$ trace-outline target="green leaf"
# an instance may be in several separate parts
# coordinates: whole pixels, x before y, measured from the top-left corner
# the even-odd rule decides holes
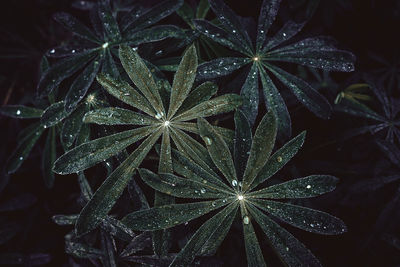
[[[259,96],[258,91],[258,68],[256,63],[253,63],[248,75],[241,89],[240,94],[242,96],[243,102],[241,109],[244,113],[248,119],[251,125],[253,125],[255,121],[258,111]]]
[[[156,115],[154,110],[149,101],[133,88],[126,82],[117,80],[108,75],[102,74],[97,75],[97,81],[112,95],[123,102],[131,106],[143,111],[152,116]]]
[[[244,239],[245,243],[245,247],[247,259],[247,265],[250,267],[266,266],[259,243],[256,236],[250,217],[244,211],[242,207],[244,206],[241,206],[242,210],[241,215],[242,213],[242,222]]]
[[[282,97],[278,91],[276,87],[269,76],[263,68],[259,68],[261,80],[263,88],[265,102],[267,109],[273,111],[277,119],[278,125],[278,132],[277,134],[279,139],[286,140],[291,137],[291,121],[290,116],[285,103]]]
[[[209,1],[210,6],[217,18],[228,32],[238,40],[239,40],[242,45],[247,51],[247,52],[252,53],[252,43],[246,30],[244,29],[243,24],[239,20],[235,13],[221,0],[216,0],[212,1]]]
[[[196,80],[208,80],[227,75],[239,69],[250,62],[250,58],[242,58],[226,57],[224,58],[219,58],[200,64],[198,68]]]
[[[296,155],[299,150],[302,146],[304,142],[306,133],[304,130],[303,132],[298,135],[287,143],[273,154],[268,160],[264,166],[260,171],[255,179],[249,189],[251,190],[271,177],[277,172],[291,159]]]
[[[61,12],[57,13],[53,16],[55,20],[59,23],[64,27],[80,37],[85,39],[96,43],[100,43],[101,42],[94,33],[74,17],[67,13]]]
[[[190,92],[190,93],[185,99],[181,105],[177,112],[177,114],[183,113],[183,112],[188,110],[200,103],[208,100],[216,93],[218,89],[217,85],[211,82],[204,82],[196,88]]]
[[[313,175],[302,178],[300,178],[268,187],[248,194],[250,196],[260,198],[284,199],[291,198],[306,198],[318,196],[325,193],[330,192],[334,190],[338,181],[337,177],[326,175]]]
[[[74,141],[78,135],[81,129],[82,125],[82,120],[85,114],[89,109],[89,107],[86,103],[82,103],[82,104],[78,106],[72,114],[65,119],[62,129],[61,134],[61,139],[63,143],[67,148],[71,147]]]
[[[121,108],[109,107],[105,107],[107,108],[102,108],[91,111],[85,114],[83,121],[86,123],[94,123],[104,125],[122,125],[126,124],[131,125],[151,125],[157,123],[161,123],[154,118],[144,114],[139,113],[129,110]]]
[[[16,172],[23,162],[28,156],[31,150],[41,135],[43,133],[44,129],[43,125],[39,124],[36,124],[36,126],[31,128],[29,132],[26,133],[26,137],[18,144],[18,146],[7,161],[6,166],[6,172],[9,174]]]
[[[154,42],[163,40],[167,38],[185,39],[186,35],[182,29],[176,26],[172,25],[158,25],[138,32],[134,31],[133,33],[127,33],[125,38],[128,44],[137,46],[141,44],[146,43]]]
[[[221,136],[217,134],[213,128],[205,119],[199,118],[197,122],[200,134],[206,145],[208,151],[214,163],[217,167],[222,173],[230,184],[233,184],[233,180],[237,182],[237,177],[236,172],[232,158],[231,154],[227,145]]]
[[[244,172],[248,159],[250,152],[252,141],[252,136],[251,127],[246,117],[242,111],[236,110],[234,117],[235,125],[234,148],[234,164],[236,168],[236,172],[240,180],[242,180]]]
[[[210,7],[208,1],[206,0],[200,0],[198,5],[197,8],[196,14],[196,18],[200,18],[201,19],[205,18],[208,12]]]
[[[219,237],[217,234],[220,229],[221,222],[229,222],[231,218],[235,216],[237,212],[238,204],[231,204],[222,210],[211,218],[201,226],[186,244],[185,246],[179,253],[170,265],[170,267],[181,267],[190,266],[190,264],[195,258],[195,257],[201,253],[202,249],[205,245],[210,244],[217,243]],[[230,225],[228,224],[222,224],[229,229]]]
[[[120,75],[118,68],[110,51],[111,51],[110,49],[106,49],[104,52],[104,60],[103,60],[101,72],[106,73],[114,77],[119,77]]]
[[[184,132],[180,130],[175,128],[171,128],[171,136],[175,144],[180,151],[188,157],[191,158],[204,169],[211,173],[214,173],[213,168],[212,170],[213,163],[210,157],[206,148],[205,148],[198,142]]]
[[[219,114],[228,112],[234,110],[242,104],[242,99],[239,95],[233,94],[227,94],[220,96],[204,102],[200,103],[194,107],[178,115],[172,120],[177,121],[186,121],[198,118],[211,116]]]
[[[14,118],[40,118],[43,113],[43,110],[31,107],[24,106],[20,105],[8,105],[0,107],[0,114],[6,116]]]
[[[52,221],[58,225],[63,226],[76,224],[75,223],[78,217],[79,216],[76,214],[71,215],[56,215],[52,216]]]
[[[246,47],[242,42],[233,35],[221,28],[211,23],[206,20],[200,19],[194,19],[193,22],[196,29],[204,35],[216,42],[231,49],[239,52],[245,55],[252,55],[251,48]]]
[[[268,32],[271,26],[274,21],[277,14],[279,8],[280,0],[272,0],[270,1],[264,0],[261,6],[260,12],[258,20],[257,30],[256,45],[256,51],[259,52],[265,42],[267,35]]]
[[[82,235],[94,229],[109,212],[125,188],[132,177],[136,169],[141,163],[152,147],[161,135],[161,131],[157,131],[152,134],[138,147],[112,172],[98,189],[90,200],[82,210],[79,216],[76,226],[77,235]]]
[[[225,191],[231,191],[231,188],[226,185],[214,172],[210,173],[194,161],[180,152],[172,148],[172,155],[174,160],[173,163],[175,172],[187,178],[187,179],[194,180],[198,182],[206,183],[210,183],[217,186]]]
[[[329,214],[319,211],[291,204],[267,200],[255,199],[250,199],[249,201],[259,208],[289,224],[303,230],[315,233],[329,235],[335,235],[344,233],[346,231],[346,227],[344,223],[339,219]]]
[[[126,32],[138,31],[147,27],[159,21],[173,13],[183,4],[183,0],[168,0],[160,3],[154,6],[150,9],[136,18],[136,13],[128,13],[124,19],[128,22],[123,29],[123,35],[125,36]]]
[[[148,170],[144,169],[140,169],[139,172],[143,181],[154,189],[165,194],[170,195],[177,197],[184,198],[192,198],[196,199],[198,198],[202,199],[206,198],[219,198],[228,197],[233,195],[233,193],[227,191],[216,184],[208,183],[207,180],[200,181],[193,179],[182,178],[178,176],[172,174],[162,173],[158,175]]]
[[[98,4],[98,15],[102,23],[102,25],[104,29],[108,40],[111,41],[117,41],[121,39],[121,34],[116,20],[113,16],[110,6],[109,2],[105,1],[100,1]]]
[[[117,154],[131,144],[142,139],[156,130],[155,126],[149,126],[136,129],[130,130],[96,139],[78,146],[69,151],[56,160],[53,171],[60,174],[64,174],[75,173],[86,169]]]
[[[169,108],[167,118],[168,120],[172,118],[183,102],[188,95],[193,85],[195,79],[197,67],[197,56],[195,46],[191,45],[185,52],[176,72],[174,78],[171,93]]]
[[[48,133],[44,149],[42,160],[42,168],[44,181],[47,188],[52,188],[54,183],[54,174],[52,170],[52,167],[56,159],[56,133],[55,128],[51,128],[49,132]]]
[[[283,26],[273,37],[268,40],[262,50],[262,52],[264,52],[268,51],[276,47],[295,36],[297,33],[301,31],[305,24],[305,22],[297,23],[293,21],[287,21]],[[269,54],[268,52],[266,58],[268,58]],[[272,50],[271,53],[275,52]]]
[[[55,103],[48,107],[43,113],[41,117],[41,123],[45,129],[46,128],[47,128],[55,125],[61,121],[69,115],[69,113],[65,111],[64,106],[64,101],[60,101],[60,102]]]
[[[43,74],[41,77],[37,87],[37,91],[39,92],[40,96],[46,96],[56,88],[62,81],[70,76],[80,69],[93,57],[97,50],[89,50],[71,57],[69,57],[58,62],[53,65],[47,70]]]
[[[180,204],[172,204],[134,212],[127,215],[122,219],[122,223],[123,223],[133,230],[148,231],[160,230],[169,228],[197,218],[214,210],[227,205],[227,199],[219,199],[219,200]]]
[[[255,220],[260,226],[266,235],[267,239],[274,249],[279,255],[283,262],[289,266],[302,266],[307,262],[307,266],[322,266],[319,262],[311,252],[298,240],[294,237],[287,231],[281,227],[252,205],[246,206]]]
[[[325,97],[324,97],[307,83],[293,75],[286,72],[281,69],[266,63],[266,67],[286,86],[290,89],[300,102],[308,108],[312,112],[317,116],[326,119],[330,117],[331,111],[331,106]]]
[[[67,112],[71,112],[86,94],[89,88],[92,84],[99,70],[100,65],[100,61],[102,61],[102,58],[95,58],[92,62],[88,64],[82,72],[78,76],[74,81],[71,86],[65,98],[65,109]]]
[[[161,98],[159,93],[158,88],[150,71],[147,67],[145,63],[140,57],[137,52],[133,51],[133,49],[125,45],[121,45],[119,51],[119,56],[122,64],[129,77],[142,93],[153,107],[161,116],[165,113]]]
[[[271,153],[274,146],[277,131],[277,127],[276,118],[273,112],[271,111],[264,116],[256,130],[251,147],[249,158],[244,172],[243,179],[243,185],[242,190],[245,191],[250,187],[257,175],[263,167],[267,161]]]

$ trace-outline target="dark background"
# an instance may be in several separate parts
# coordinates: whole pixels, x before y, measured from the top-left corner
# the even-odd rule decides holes
[[[291,114],[295,134],[307,128],[308,134],[304,147],[284,173],[296,177],[317,173],[328,173],[339,177],[341,181],[334,192],[320,198],[309,200],[313,207],[321,209],[342,219],[348,225],[348,232],[340,236],[320,236],[287,227],[290,231],[310,249],[325,266],[400,266],[400,251],[381,238],[387,232],[399,236],[398,218],[400,211],[399,201],[394,201],[400,183],[396,182],[370,192],[352,191],[354,184],[388,174],[399,173],[399,169],[388,161],[369,135],[364,135],[344,141],[337,137],[357,123],[359,119],[335,113],[329,121],[319,120],[302,108]],[[28,104],[35,90],[38,79],[38,70],[40,59],[47,50],[62,43],[71,36],[51,18],[55,12],[64,11],[72,14],[87,23],[87,12],[71,8],[71,0],[22,0],[18,1],[1,1],[0,6],[0,87],[0,104]],[[400,15],[400,1],[351,0],[347,1],[326,0],[321,2],[314,15],[302,32],[311,35],[328,35],[334,37],[342,47],[353,52],[357,58],[355,73],[335,74],[334,78],[341,88],[358,73],[368,73],[376,68],[376,62],[370,58],[370,52],[390,60],[395,60],[399,53]],[[4,214],[23,223],[22,232],[0,248],[2,252],[44,253],[51,254],[52,261],[45,266],[61,266],[67,262],[67,256],[64,252],[64,235],[71,229],[58,226],[51,221],[51,215],[79,212],[79,207],[73,202],[80,190],[73,176],[57,176],[54,188],[50,190],[46,189],[41,178],[40,161],[44,140],[40,140],[40,145],[33,149],[31,156],[17,173],[9,177],[2,175],[3,180],[9,178],[10,182],[1,193],[0,202],[16,194],[31,193],[37,200],[34,205],[23,211]],[[4,163],[16,145],[16,136],[28,123],[24,121],[0,117],[1,127],[1,139],[0,162]],[[224,242],[218,255],[227,266],[233,266],[243,262],[245,255],[241,239],[231,235]],[[228,1],[230,5],[239,16],[257,18],[261,1]],[[276,23],[292,18],[299,18],[304,10],[292,8],[289,1],[283,0]],[[390,204],[395,208],[382,218],[382,212]],[[269,258],[265,260],[274,264],[278,261],[267,251]],[[16,58],[12,56],[17,49],[25,56]],[[174,14],[170,20],[179,23],[179,19]],[[148,6],[158,1],[141,1]],[[398,97],[399,87],[391,97]]]

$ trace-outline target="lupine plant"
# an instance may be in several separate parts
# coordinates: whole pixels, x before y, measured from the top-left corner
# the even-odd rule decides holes
[[[51,217],[56,224],[70,228],[64,240],[69,263],[73,265],[83,261],[94,266],[129,266],[136,264],[155,266],[191,266],[198,263],[207,267],[235,225],[239,225],[249,266],[266,266],[265,253],[262,240],[266,239],[285,266],[321,266],[320,262],[307,247],[283,227],[282,223],[313,233],[328,235],[343,234],[348,230],[343,221],[327,213],[299,205],[299,201],[334,191],[339,179],[331,175],[314,175],[293,179],[276,175],[299,151],[305,141],[305,130],[293,137],[291,119],[282,92],[288,88],[299,102],[320,118],[329,119],[332,105],[315,87],[336,91],[338,86],[329,75],[333,71],[350,72],[354,70],[355,55],[340,48],[328,37],[296,38],[306,23],[289,21],[276,31],[272,26],[279,9],[280,0],[263,0],[255,32],[221,0],[200,0],[197,5],[181,0],[167,0],[147,9],[134,1],[76,1],[73,6],[89,14],[90,27],[71,15],[63,12],[54,14],[54,19],[73,34],[68,41],[49,49],[45,54],[37,87],[37,102],[33,105],[5,105],[0,110],[1,115],[35,121],[19,134],[17,148],[5,166],[6,173],[11,174],[19,170],[36,143],[42,148],[42,168],[46,186],[50,189],[58,179],[76,179],[80,191],[71,197],[76,209],[69,214],[59,214]],[[383,122],[365,129],[379,130],[389,126],[387,140],[392,141],[395,135],[399,138],[397,114],[384,95],[374,91],[384,106],[385,118],[363,105],[357,95],[345,95],[336,101],[337,107],[348,113]],[[191,221],[200,222],[193,235],[187,234],[185,242],[177,242],[174,230]],[[4,245],[22,229],[5,221],[1,227],[10,231],[0,241]],[[306,81],[291,72],[290,63],[307,69],[314,77],[315,82],[305,76]],[[238,88],[228,87],[222,76],[238,79]],[[182,29],[176,25],[176,21],[185,22],[191,29]],[[358,99],[344,108],[347,100],[353,96]],[[160,53],[152,51],[163,44],[167,46]],[[6,202],[1,211],[12,210]],[[47,263],[50,259],[46,253],[41,261]],[[47,135],[43,143],[39,140],[46,130]],[[265,102],[266,109],[260,107],[261,100]]]

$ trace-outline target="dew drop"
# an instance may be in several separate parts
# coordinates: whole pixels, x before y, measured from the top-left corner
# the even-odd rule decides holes
[[[237,180],[232,180],[231,184],[232,182],[232,186],[236,187],[238,183]]]
[[[206,193],[206,189],[203,188],[199,191],[203,194]]]
[[[289,251],[289,247],[284,248],[287,250],[285,251]]]
[[[279,163],[283,161],[281,160],[283,160],[281,156],[279,156],[278,155],[277,160]]]
[[[20,115],[21,113],[20,109],[19,111],[18,109],[16,112],[16,115]]]
[[[103,44],[102,47],[104,49],[106,49],[108,47],[109,43],[107,42]]]
[[[306,188],[309,189],[311,188],[311,185],[307,185]]]
[[[20,158],[19,156],[19,160],[22,161],[23,159],[22,155]]]
[[[50,52],[51,54],[55,53],[55,49],[52,49]]]
[[[204,137],[204,142],[205,140],[206,145],[211,145],[212,144],[212,140],[208,137]]]
[[[165,121],[163,124],[164,127],[168,127],[170,125],[170,121]]]
[[[315,225],[311,223],[310,226],[313,228]]]
[[[248,216],[244,216],[243,219],[243,223],[247,225],[250,223],[250,218]]]
[[[75,53],[76,51],[74,48],[71,52],[71,53]]]

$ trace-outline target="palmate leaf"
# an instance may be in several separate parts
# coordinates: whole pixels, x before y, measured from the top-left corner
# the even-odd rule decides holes
[[[110,4],[106,1],[102,1],[93,4],[90,13],[90,18],[93,25],[93,30],[87,27],[74,17],[66,13],[58,13],[54,15],[54,19],[67,29],[87,41],[83,46],[83,50],[79,45],[76,47],[65,46],[49,49],[48,56],[54,57],[66,57],[49,68],[42,76],[38,85],[38,91],[42,97],[47,95],[64,80],[84,68],[81,73],[76,77],[72,83],[65,99],[65,110],[69,112],[73,111],[77,105],[86,95],[100,69],[116,77],[120,75],[119,74],[110,49],[114,49],[121,44],[139,44],[147,42],[151,42],[173,37],[182,39],[186,37],[180,29],[172,25],[164,25],[146,29],[158,21],[171,14],[182,5],[183,1],[176,1],[166,1],[146,12],[137,12],[137,9],[133,9],[124,17],[119,25],[115,17],[116,13],[110,8]]]
[[[172,174],[156,174],[141,168],[140,173],[144,182],[157,191],[176,197],[198,199],[209,199],[209,201],[166,205],[131,213],[123,219],[123,223],[135,230],[156,230],[168,228],[199,217],[211,210],[226,206],[200,227],[173,261],[171,266],[188,266],[197,256],[214,252],[225,237],[235,217],[240,217],[242,222],[247,256],[249,266],[265,266],[261,249],[253,227],[254,222],[259,224],[274,248],[287,265],[293,266],[297,264],[319,266],[318,260],[294,237],[261,211],[265,211],[273,218],[277,218],[294,226],[307,231],[329,235],[342,234],[346,229],[344,222],[326,213],[302,207],[267,199],[280,199],[314,197],[331,191],[335,188],[338,178],[327,175],[314,175],[263,188],[257,191],[251,190],[276,172],[298,151],[304,140],[304,133],[300,134],[276,152],[270,157],[277,130],[276,120],[273,112],[269,112],[262,119],[252,141],[251,132],[246,134],[242,144],[235,144],[245,152],[250,152],[244,172],[243,185],[237,180],[234,163],[242,158],[236,156],[234,161],[224,141],[204,119],[198,119],[199,132],[205,143],[213,163],[219,170],[223,177],[218,177],[211,166],[203,167],[207,160],[203,160],[202,156],[192,157],[172,149],[174,171],[184,177],[180,177]],[[241,111],[236,111],[235,120],[237,131],[249,123]],[[270,170],[264,170],[264,166],[270,166]],[[240,205],[240,216],[236,215]]]
[[[257,114],[259,101],[255,99],[258,95],[258,76],[261,76],[265,102],[268,110],[272,110],[278,118],[278,138],[286,140],[291,136],[290,118],[286,105],[273,82],[265,71],[267,69],[282,82],[284,86],[289,87],[298,99],[304,105],[317,116],[328,119],[331,111],[331,107],[326,99],[304,81],[274,66],[274,61],[281,61],[320,68],[332,71],[343,71],[348,72],[354,70],[354,55],[346,51],[336,49],[329,38],[321,37],[309,38],[281,47],[301,30],[305,23],[288,22],[272,38],[267,38],[267,33],[276,16],[280,1],[264,1],[261,8],[257,30],[257,35],[254,46],[239,20],[232,10],[221,1],[209,1],[210,5],[223,27],[219,27],[204,20],[195,20],[194,24],[197,30],[215,42],[241,53],[241,57],[231,58],[219,58],[200,64],[198,79],[205,78],[215,78],[227,75],[238,69],[253,62],[252,66],[241,91],[243,98],[243,110],[252,125]],[[258,71],[256,75],[255,65]]]
[[[173,168],[171,156],[171,138],[179,150],[193,152],[190,156],[198,159],[205,158],[207,162],[203,162],[201,166],[207,166],[211,161],[205,148],[194,139],[185,133],[193,128],[187,120],[228,112],[240,106],[242,100],[238,95],[229,94],[210,99],[216,90],[215,85],[206,82],[190,93],[195,78],[197,65],[197,57],[193,45],[186,50],[175,76],[171,92],[165,91],[163,97],[172,100],[169,111],[165,112],[165,104],[159,91],[159,82],[169,82],[160,80],[156,84],[155,77],[137,52],[127,46],[121,45],[119,53],[123,67],[137,87],[138,91],[127,83],[110,77],[106,75],[99,75],[97,79],[105,88],[108,92],[122,101],[142,111],[149,115],[126,109],[112,107],[100,108],[87,112],[82,121],[86,123],[95,123],[101,125],[136,125],[136,128],[82,143],[64,154],[55,162],[53,170],[60,174],[78,173],[119,153],[132,144],[142,139],[146,138],[123,163],[114,170],[96,192],[81,212],[76,227],[79,236],[95,228],[108,212],[122,193],[135,171],[149,151],[161,136],[161,144],[160,159],[158,165],[159,172],[168,173],[172,172]],[[173,200],[170,196],[157,193],[155,202],[156,206],[168,204]],[[231,135],[230,131],[217,127],[212,127],[219,133],[223,134],[224,138]],[[159,255],[161,250],[157,249]]]

